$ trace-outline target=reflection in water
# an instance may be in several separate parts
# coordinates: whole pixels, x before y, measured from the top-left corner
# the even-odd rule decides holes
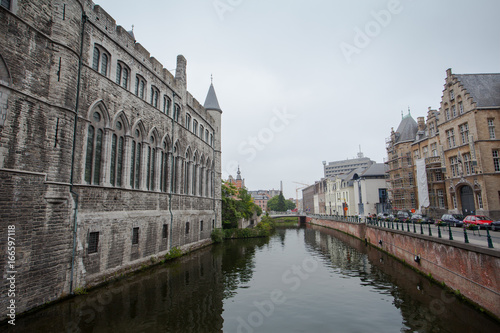
[[[158,266],[92,291],[88,294],[54,304],[40,311],[17,318],[16,326],[7,328],[12,332],[219,332],[223,330],[227,332],[328,332],[332,331],[347,332],[488,332],[499,331],[499,325],[468,306],[400,263],[358,240],[333,230],[313,226],[305,228],[279,228],[274,236],[269,239],[234,240],[202,249],[168,264]],[[272,292],[281,290],[283,303],[276,303],[269,308]],[[312,257],[319,264],[313,269],[306,268]],[[0,331],[8,327],[0,325]]]
[[[315,226],[309,226],[305,233],[306,242],[313,249],[321,253],[324,260],[328,260],[335,271],[339,274],[351,277],[357,277],[362,281],[360,285],[371,287],[381,294],[391,295],[393,299],[393,305],[400,310],[402,317],[402,332],[492,332],[500,330],[500,325],[488,317],[474,310],[467,304],[461,301],[452,294],[414,271],[400,262],[357,239],[337,231]]]

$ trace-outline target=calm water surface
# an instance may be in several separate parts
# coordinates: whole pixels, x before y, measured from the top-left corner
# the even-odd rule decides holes
[[[58,303],[43,310],[17,319],[15,327],[0,326],[0,330],[5,329],[14,332],[273,332],[500,332],[500,325],[401,264],[356,239],[329,229],[317,227],[279,229],[270,239],[237,240],[206,248],[171,263],[154,268],[92,291],[88,294]]]

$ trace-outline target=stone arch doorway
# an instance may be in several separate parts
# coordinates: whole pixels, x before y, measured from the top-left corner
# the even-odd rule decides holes
[[[460,188],[460,196],[462,208],[462,213],[464,216],[474,214],[475,210],[474,198],[473,191],[471,187],[467,185],[466,185]]]

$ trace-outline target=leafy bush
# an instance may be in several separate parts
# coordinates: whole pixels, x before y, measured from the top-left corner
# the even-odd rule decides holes
[[[166,255],[165,253],[165,259],[168,260],[174,259],[179,257],[183,255],[183,253],[181,249],[177,247],[173,247]]]
[[[211,238],[214,243],[219,243],[223,242],[224,238],[224,230],[219,228],[215,229],[214,229],[211,234]]]

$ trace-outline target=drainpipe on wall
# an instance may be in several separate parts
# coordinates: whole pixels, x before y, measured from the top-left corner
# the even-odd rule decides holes
[[[80,88],[82,61],[83,51],[84,37],[85,25],[87,18],[82,6],[82,23],[81,38],[79,60],[78,66],[77,83],[76,95],[75,110],[74,127],[72,151],[71,163],[70,176],[70,193],[73,195],[75,204],[74,210],[73,233],[73,245],[71,263],[70,288],[70,294],[73,294],[73,281],[75,261],[76,249],[77,228],[78,220],[77,222],[78,207],[78,203],[79,195],[73,190],[75,154],[76,140],[77,129],[78,111]]]

